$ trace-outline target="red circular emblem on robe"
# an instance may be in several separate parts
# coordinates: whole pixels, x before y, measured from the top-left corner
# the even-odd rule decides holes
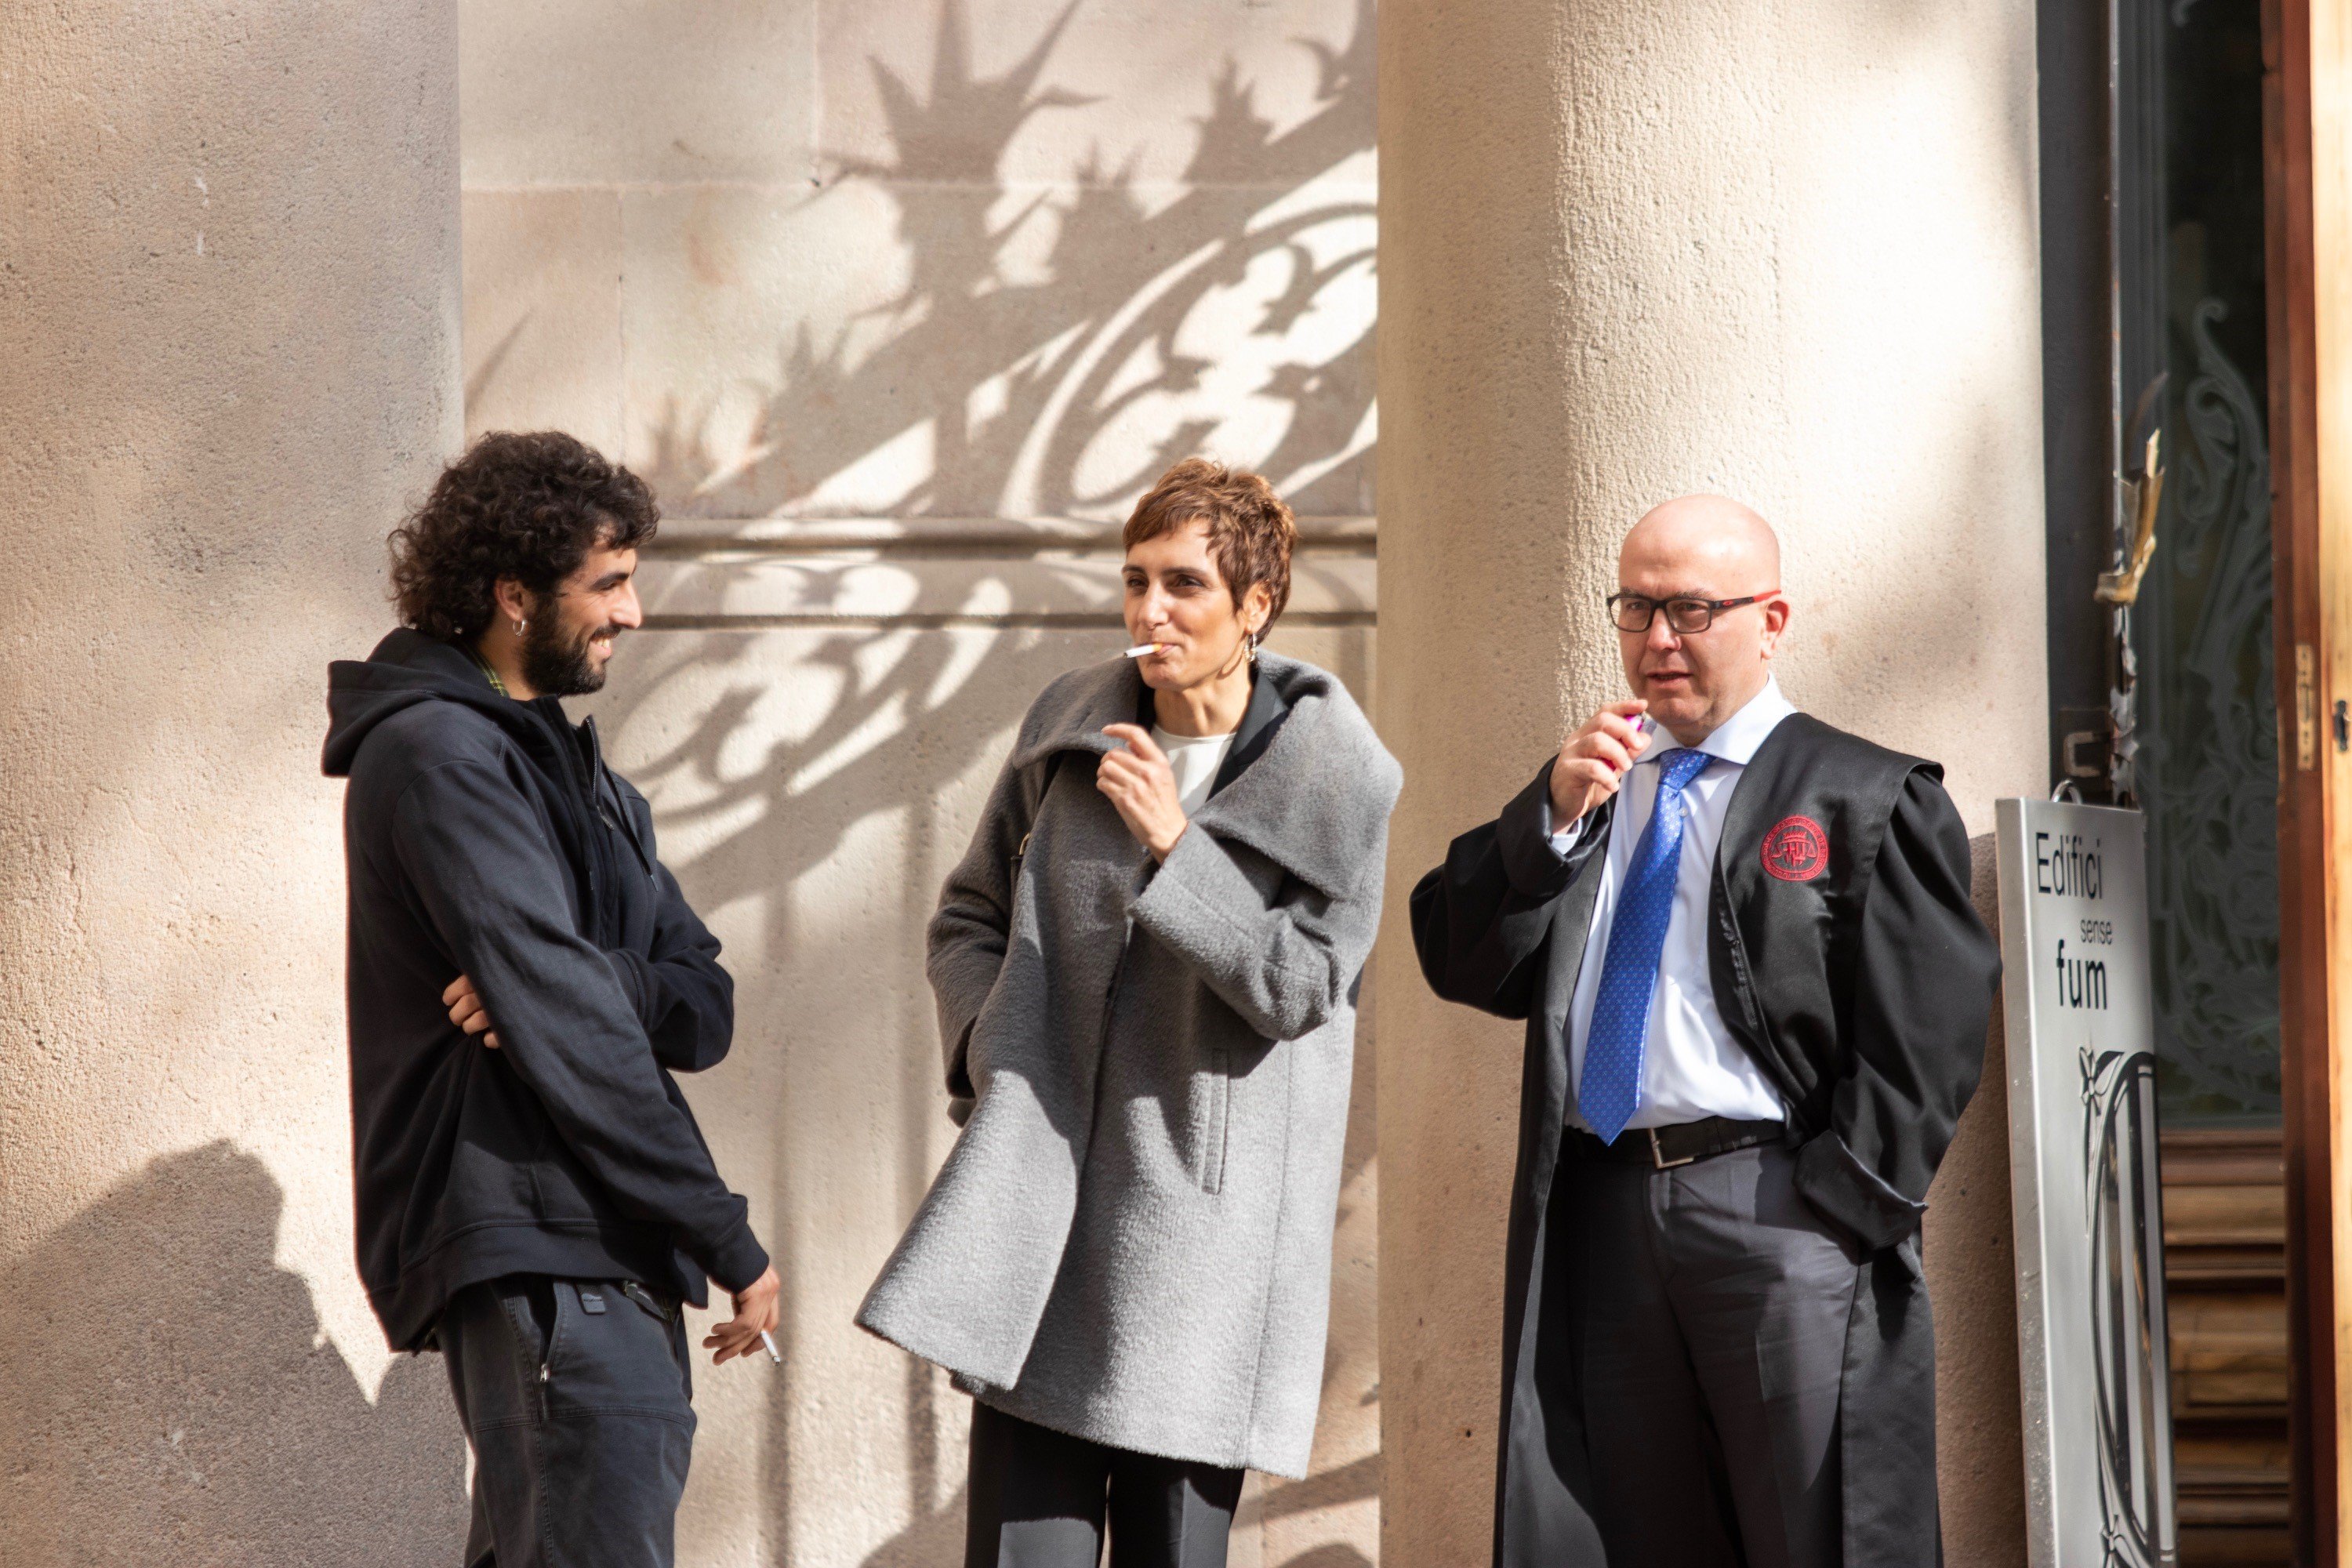
[[[1821,825],[1807,816],[1794,816],[1783,819],[1765,836],[1760,857],[1765,869],[1776,879],[1790,881],[1804,881],[1816,879],[1826,871],[1828,848],[1825,833]]]

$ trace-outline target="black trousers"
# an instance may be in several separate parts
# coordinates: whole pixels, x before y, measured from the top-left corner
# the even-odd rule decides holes
[[[1664,1172],[1564,1152],[1549,1196],[1529,1382],[1538,1406],[1514,1418],[1539,1420],[1551,1435],[1555,1473],[1515,1478],[1506,1533],[1514,1561],[1588,1560],[1595,1536],[1610,1568],[1838,1568],[1843,1562],[1839,1413],[1846,1328],[1864,1258],[1858,1244],[1812,1210],[1793,1188],[1794,1154],[1778,1143],[1727,1153]],[[1573,1454],[1559,1451],[1565,1434],[1581,1432]]]
[[[436,1329],[457,1406],[476,1457],[472,1525],[465,1563],[470,1568],[673,1568],[675,1513],[686,1482],[695,1426],[685,1322],[677,1302],[634,1284],[512,1276],[465,1288],[451,1300]]]
[[[1136,1454],[1051,1431],[974,1402],[971,1427],[966,1568],[1097,1568],[1108,1524],[1111,1568],[1224,1568],[1231,1524],[1243,1484],[1244,1471]]]

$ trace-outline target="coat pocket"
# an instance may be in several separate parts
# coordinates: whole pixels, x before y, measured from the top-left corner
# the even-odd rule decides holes
[[[1209,1050],[1202,1101],[1202,1112],[1195,1144],[1195,1177],[1202,1190],[1208,1194],[1221,1194],[1225,1161],[1232,1088],[1232,1053],[1229,1047],[1218,1047]]]

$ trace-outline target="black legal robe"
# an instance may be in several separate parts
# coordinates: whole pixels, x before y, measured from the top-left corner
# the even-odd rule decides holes
[[[1797,713],[1769,734],[1736,783],[1715,862],[1709,906],[1710,969],[1719,1015],[1789,1104],[1800,1193],[1865,1249],[1848,1329],[1839,1412],[1845,1561],[1855,1568],[1926,1568],[1941,1561],[1935,1470],[1933,1335],[1916,1238],[1927,1188],[1979,1078],[2000,964],[1997,946],[1971,905],[1969,842],[1935,763],[1892,752]],[[1411,896],[1411,924],[1423,973],[1439,996],[1528,1023],[1518,1156],[1509,1221],[1495,1554],[1498,1568],[1580,1568],[1603,1561],[1590,1528],[1546,1540],[1529,1521],[1580,1516],[1591,1486],[1577,1412],[1532,1408],[1531,1301],[1547,1242],[1542,1226],[1571,1093],[1568,1016],[1589,936],[1613,800],[1566,858],[1548,839],[1549,763],[1496,819],[1462,835]]]

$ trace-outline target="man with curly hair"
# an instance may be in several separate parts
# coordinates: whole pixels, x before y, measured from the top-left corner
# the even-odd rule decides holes
[[[719,1363],[754,1351],[777,1321],[780,1282],[670,1075],[715,1065],[731,1043],[732,985],[712,938],[657,858],[647,802],[603,762],[593,721],[574,727],[559,700],[601,689],[617,637],[643,621],[633,582],[638,548],[655,536],[659,510],[643,480],[564,434],[488,435],[442,474],[423,505],[392,535],[393,579],[401,622],[366,660],[331,666],[326,773],[348,778],[349,1015],[359,1265],[373,1308],[396,1351],[441,1350],[477,1461],[467,1564],[667,1567],[695,1426],[682,1303],[705,1304],[707,1278],[731,1294],[735,1314],[703,1341]]]

